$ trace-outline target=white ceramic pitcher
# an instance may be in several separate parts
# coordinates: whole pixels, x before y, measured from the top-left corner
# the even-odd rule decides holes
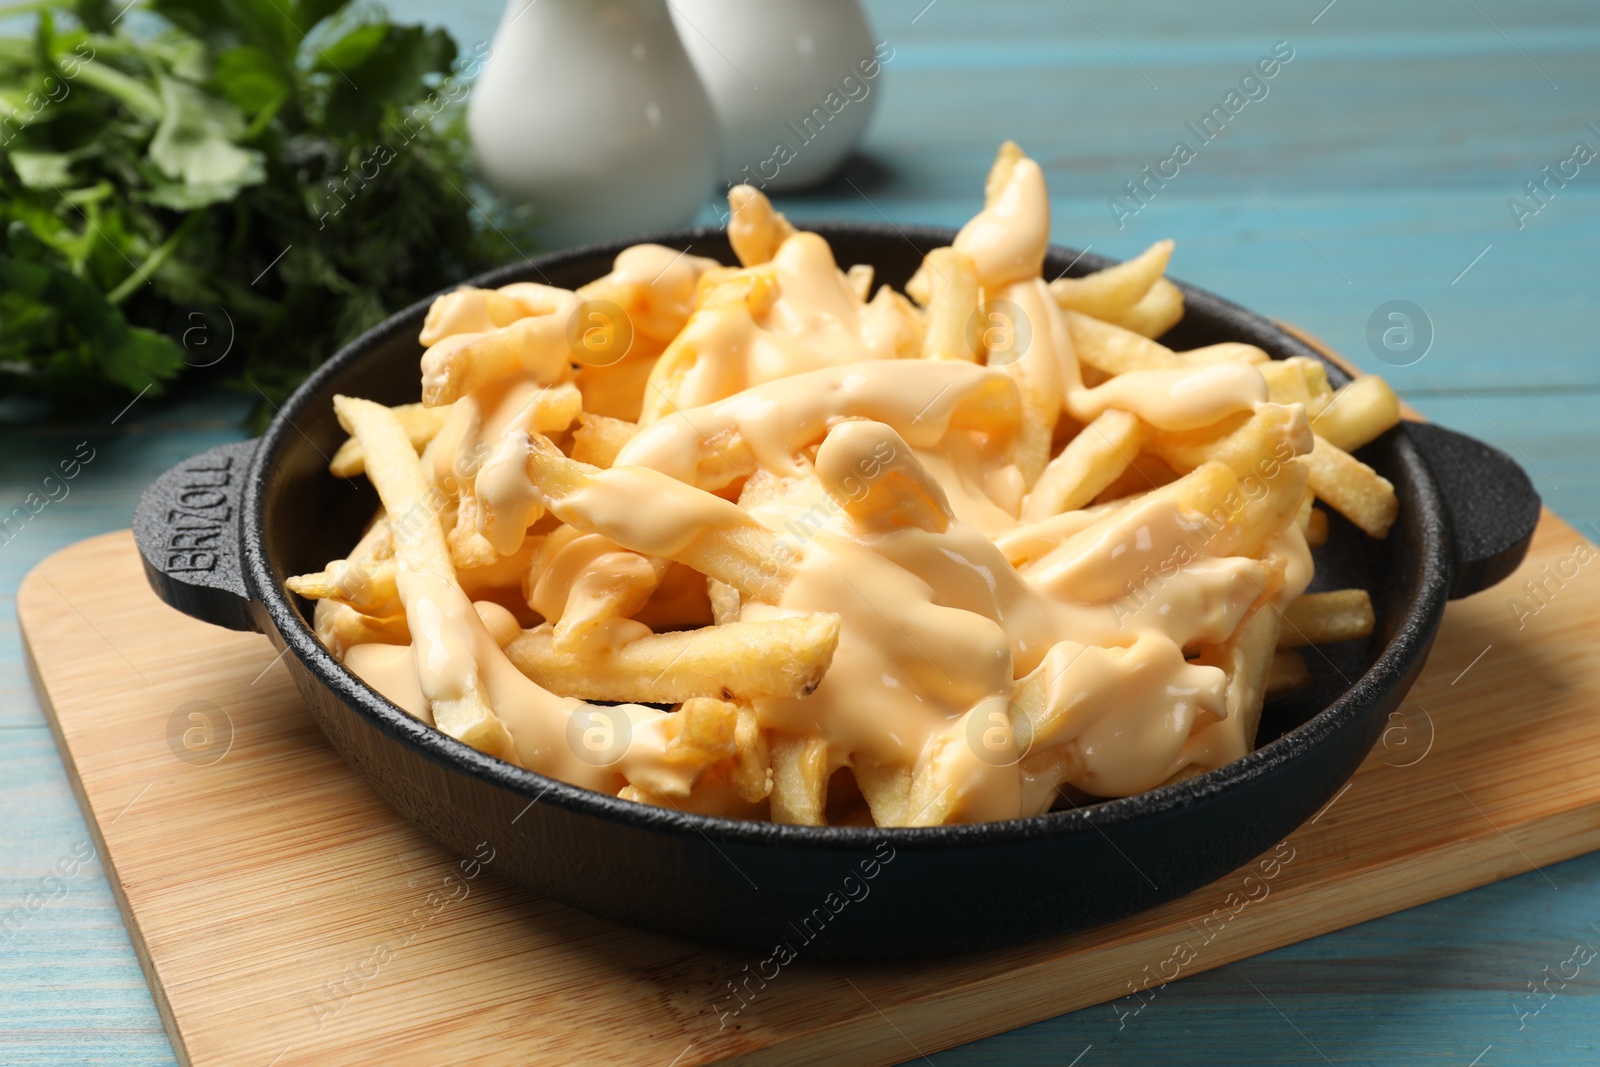
[[[467,126],[484,179],[502,195],[531,204],[542,222],[540,234],[550,245],[571,245],[686,224],[713,195],[718,133],[710,100],[675,30],[666,0],[509,0],[482,74],[470,92]]]
[[[878,103],[881,65],[893,57],[892,45],[875,46],[859,0],[671,0],[672,14],[684,43],[710,93],[722,135],[720,178],[725,182],[745,182],[778,191],[811,186],[831,175],[859,142]]]

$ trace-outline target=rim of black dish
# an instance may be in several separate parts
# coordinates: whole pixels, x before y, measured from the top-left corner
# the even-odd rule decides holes
[[[1438,487],[1416,448],[1402,434],[1395,442],[1400,462],[1418,475],[1402,507],[1415,510],[1423,531],[1417,593],[1391,628],[1392,635],[1369,667],[1332,703],[1300,725],[1236,761],[1189,779],[1138,794],[1011,820],[930,827],[805,826],[710,816],[628,801],[518,767],[485,754],[412,717],[362,682],[323,646],[289,598],[266,555],[262,533],[270,463],[290,434],[299,434],[293,418],[326,383],[401,329],[415,329],[436,293],[400,311],[351,342],[315,371],[278,411],[252,457],[240,517],[242,556],[251,597],[264,607],[280,640],[322,684],[393,740],[434,761],[546,805],[651,831],[704,836],[721,842],[820,849],[866,847],[890,837],[895,845],[913,848],[1003,844],[1065,836],[1166,813],[1240,787],[1313,748],[1399,682],[1431,643],[1445,604],[1450,580],[1450,536]],[[489,287],[644,242],[667,244],[725,239],[723,229],[704,226],[582,246],[500,267],[460,283]],[[1269,338],[1274,346],[1327,363],[1321,354],[1267,317],[1174,278],[1188,308],[1249,325],[1254,339]],[[806,223],[806,228],[823,235],[904,239],[920,252],[950,243],[957,231],[950,228],[836,221]],[[1049,260],[1069,260],[1065,273],[1080,275],[1118,262],[1051,244]]]

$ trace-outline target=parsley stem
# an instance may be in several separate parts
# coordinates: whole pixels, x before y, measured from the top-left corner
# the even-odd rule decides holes
[[[106,295],[107,301],[115,307],[150,280],[151,276],[167,261],[201,216],[200,212],[191,212],[171,235],[147,257],[143,263]]]

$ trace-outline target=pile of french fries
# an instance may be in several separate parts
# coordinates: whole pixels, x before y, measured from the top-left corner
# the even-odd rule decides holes
[[[1165,277],[1172,241],[1087,277],[1042,278],[1049,211],[1038,166],[1008,141],[995,160],[981,213],[951,247],[931,251],[903,293],[874,285],[871,265],[838,266],[822,239],[796,229],[753,187],[731,189],[728,234],[739,267],[652,245],[627,250],[612,273],[574,291],[530,283],[455,291],[435,301],[422,332],[421,402],[393,408],[340,396],[335,410],[350,436],[330,463],[335,476],[370,478],[383,505],[349,555],[286,585],[314,602],[318,637],[385,696],[456,739],[521,766],[639,802],[732,817],[806,824],[927,825],[1032,815],[1083,798],[1134,793],[1226,764],[1252,749],[1263,703],[1310,680],[1300,647],[1370,635],[1375,615],[1365,590],[1306,593],[1331,508],[1372,538],[1385,538],[1398,510],[1392,485],[1351,454],[1399,422],[1399,401],[1381,378],[1363,377],[1335,392],[1317,360],[1276,360],[1242,342],[1175,352],[1157,340],[1183,317],[1182,292]],[[1107,579],[1154,536],[1177,546],[1136,581]],[[1252,402],[1214,409],[1183,399],[1202,389],[1241,390]]]

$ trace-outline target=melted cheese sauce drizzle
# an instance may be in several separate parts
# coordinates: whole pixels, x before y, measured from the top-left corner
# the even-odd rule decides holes
[[[821,685],[807,697],[757,701],[762,727],[826,741],[829,766],[895,768],[941,783],[954,796],[948,822],[1009,818],[1048,810],[1062,780],[1096,796],[1126,795],[1154,787],[1190,763],[1211,767],[1245,754],[1249,742],[1228,719],[1225,672],[1192,659],[1199,648],[1222,644],[1263,597],[1281,608],[1310,584],[1310,550],[1292,522],[1257,559],[1229,555],[1203,521],[1158,493],[1118,509],[1087,509],[1023,528],[1016,519],[1026,484],[1010,452],[1025,412],[1019,385],[1059,398],[1041,415],[1089,421],[1110,407],[1130,411],[1161,431],[1202,428],[1268,400],[1262,374],[1246,364],[1129,373],[1085,389],[1064,321],[1040,276],[1050,225],[1042,170],[1022,157],[954,244],[974,261],[985,296],[1014,302],[1033,326],[1031,347],[1015,367],[909,359],[892,298],[862,303],[817,235],[794,234],[740,292],[721,292],[690,315],[696,283],[710,266],[651,245],[623,252],[609,281],[631,286],[643,330],[671,343],[651,379],[655,390],[672,374],[674,395],[624,448],[603,482],[562,499],[557,516],[606,535],[565,533],[546,547],[529,602],[550,620],[589,610],[608,581],[643,580],[644,557],[678,554],[707,529],[760,524],[791,551],[793,576],[776,604],[743,603],[744,620],[823,611],[841,616],[842,640]],[[506,621],[430,576],[401,575],[413,644],[354,646],[345,661],[402,707],[426,718],[428,702],[472,684],[461,663],[476,665],[524,765],[612,793],[625,781],[683,795],[696,770],[669,758],[666,716],[631,707],[632,742],[621,764],[601,770],[574,759],[560,740],[579,701],[553,695],[521,675],[499,652]],[[465,396],[424,457],[432,480],[463,476],[483,508],[482,534],[502,556],[516,552],[548,503],[527,477],[527,406],[536,391],[564,379],[551,359],[525,361],[531,381]],[[889,476],[922,488],[920,519],[898,526],[855,505]],[[500,303],[461,299],[440,307],[429,328],[483,334],[508,313]],[[998,751],[971,741],[1026,688],[1039,695],[1031,738],[1002,730]],[[762,471],[782,486],[745,508],[713,495]],[[528,293],[523,306],[551,310],[567,305],[548,293]],[[639,623],[607,632],[611,647],[650,631]]]

